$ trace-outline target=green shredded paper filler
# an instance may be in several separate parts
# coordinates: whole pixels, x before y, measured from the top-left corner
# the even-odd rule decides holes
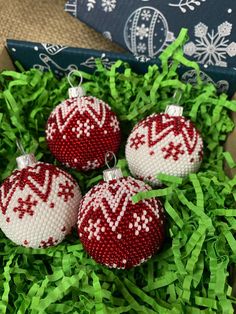
[[[163,112],[168,104],[174,103],[173,95],[178,88],[183,94],[180,103],[184,108],[184,115],[193,121],[201,133],[204,141],[204,159],[199,172],[184,179],[159,174],[158,178],[164,183],[163,188],[136,195],[132,201],[136,202],[143,198],[160,197],[164,205],[167,219],[167,237],[162,251],[142,266],[127,270],[111,270],[96,263],[86,254],[75,231],[57,246],[45,249],[30,249],[17,246],[0,233],[0,313],[33,313],[80,313],[117,314],[121,313],[166,314],[233,313],[233,305],[236,300],[232,295],[232,270],[236,261],[236,243],[235,239],[236,223],[236,178],[229,179],[224,172],[225,159],[229,160],[230,166],[235,166],[231,158],[223,149],[228,133],[232,131],[234,125],[230,117],[230,111],[236,111],[236,102],[228,100],[225,94],[218,95],[214,86],[210,84],[206,85],[199,79],[198,86],[182,83],[177,73],[180,64],[199,71],[198,65],[186,59],[183,55],[183,46],[187,39],[186,30],[183,30],[175,42],[160,55],[161,68],[155,65],[149,67],[145,75],[139,75],[133,72],[128,64],[118,61],[107,71],[98,59],[94,74],[82,73],[84,80],[83,85],[88,95],[93,95],[107,102],[120,119],[123,135],[118,164],[122,169],[125,176],[129,174],[124,152],[126,140],[133,126],[143,118],[155,112]],[[20,154],[16,146],[16,139],[20,139],[26,151],[35,153],[38,160],[57,164],[48,150],[45,139],[45,126],[52,109],[68,96],[69,85],[67,79],[57,80],[51,72],[43,73],[35,69],[24,71],[3,71],[0,75],[0,182],[10,175],[16,166],[16,157]],[[102,170],[85,173],[68,170],[77,180],[84,193],[102,179]],[[79,83],[80,77],[75,75],[72,79],[75,85]]]

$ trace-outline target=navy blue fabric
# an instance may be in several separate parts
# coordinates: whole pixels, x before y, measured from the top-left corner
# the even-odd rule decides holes
[[[105,67],[109,68],[118,60],[122,60],[129,63],[133,70],[138,73],[146,73],[148,65],[158,64],[158,60],[153,59],[147,62],[140,62],[130,54],[124,54],[78,48],[67,47],[65,46],[41,43],[29,42],[8,39],[7,43],[7,47],[9,54],[14,61],[19,61],[22,66],[26,69],[35,68],[45,71],[50,70],[54,72],[58,77],[62,77],[69,73],[71,70],[76,69],[91,73],[96,69],[95,59],[99,58],[101,59]],[[202,68],[202,76],[205,81],[211,81],[216,84],[219,91],[226,91],[230,96],[235,92],[236,82],[236,71],[229,68],[214,67]],[[192,83],[196,83],[196,76],[194,72],[181,66],[179,73],[183,80]]]
[[[154,58],[171,42],[177,37],[182,27],[186,27],[189,31],[189,41],[185,47],[186,55],[202,64],[206,67],[211,65],[215,65],[225,67],[230,67],[235,70],[236,66],[236,0],[226,0],[222,1],[218,0],[68,0],[65,6],[65,10],[103,34],[109,39],[119,44],[138,57],[148,56]]]

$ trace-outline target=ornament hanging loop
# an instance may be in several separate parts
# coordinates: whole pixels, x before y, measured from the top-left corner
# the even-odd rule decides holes
[[[112,180],[116,180],[122,178],[123,176],[121,169],[116,167],[117,161],[117,159],[114,153],[110,151],[108,151],[105,156],[105,161],[106,165],[108,168],[107,170],[103,171],[103,177],[104,181],[108,182]],[[110,159],[109,161],[111,154],[114,160],[114,166],[111,168],[109,164]]]
[[[77,74],[78,73],[80,77],[80,82],[78,86],[81,86],[83,82],[83,77],[80,71],[76,70],[71,70],[73,71],[70,71],[67,77],[68,82],[72,88],[75,87],[72,83],[71,81],[71,77],[73,74]]]
[[[26,153],[22,144],[20,140],[17,138],[16,141],[16,145],[21,154],[22,155],[26,155]]]
[[[179,104],[181,99],[182,99],[183,93],[184,92],[180,89],[177,89],[174,94],[173,97],[175,99],[175,103],[178,104]]]
[[[165,113],[166,114],[171,115],[169,116],[174,116],[178,117],[179,116],[183,116],[183,107],[179,105],[179,103],[181,99],[183,94],[182,90],[178,89],[177,89],[174,94],[173,97],[176,101],[175,100],[175,104],[168,105],[166,108]]]
[[[105,163],[107,167],[107,168],[111,169],[116,167],[117,163],[117,159],[115,154],[111,151],[108,151],[105,156]],[[113,158],[114,160],[114,166],[112,167],[110,167],[109,163]],[[112,159],[111,157],[112,155]]]
[[[68,82],[71,87],[70,86],[68,93],[69,91],[69,98],[74,98],[81,97],[85,95],[85,92],[81,85],[83,81],[83,77],[80,71],[76,70],[71,70],[67,76],[67,78]],[[71,77],[73,74],[77,74],[78,73],[80,77],[80,82],[78,86],[77,87],[73,86],[72,82],[71,81]]]

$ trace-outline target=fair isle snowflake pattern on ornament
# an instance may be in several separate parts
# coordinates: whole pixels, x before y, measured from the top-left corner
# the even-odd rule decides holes
[[[86,171],[91,169],[91,170],[95,169],[99,167],[99,163],[97,159],[93,160],[95,161],[88,161],[86,166],[83,167],[83,170]]]
[[[202,3],[208,1],[206,0],[178,0],[178,3],[169,3],[168,5],[172,7],[176,7],[180,9],[182,13],[186,13],[188,10],[193,11],[198,7],[201,6]]]
[[[232,24],[226,21],[219,25],[216,32],[213,28],[210,32],[208,26],[201,22],[195,26],[195,42],[192,41],[186,44],[184,48],[184,51],[186,55],[194,57],[197,61],[206,66],[210,65],[214,65],[223,67],[227,67],[226,56],[235,57],[236,55],[236,43],[234,42],[229,43],[229,39],[226,37],[231,35],[232,29]]]
[[[112,12],[116,7],[116,0],[102,0],[101,2],[101,6],[105,12]]]
[[[91,130],[95,129],[93,124],[91,126],[91,121],[88,119],[87,118],[85,122],[81,122],[79,119],[77,122],[78,127],[77,128],[73,127],[71,131],[76,133],[76,137],[79,138],[84,134],[88,137],[91,135]]]
[[[53,138],[53,136],[56,132],[56,124],[54,123],[50,124],[49,124],[46,131],[45,130],[48,139],[52,140]]]
[[[88,192],[83,198],[80,204],[78,219],[78,231],[81,242],[88,254],[98,262],[112,268],[130,268],[144,262],[160,249],[164,239],[164,225],[165,219],[162,205],[157,198],[142,200],[135,205],[131,198],[139,192],[145,192],[150,190],[150,187],[143,182],[130,177],[123,178],[112,180],[108,182],[102,181]]]
[[[118,132],[120,129],[119,123],[116,116],[112,116],[111,119],[110,126],[113,128],[114,132]]]
[[[76,223],[77,219],[79,203],[82,197],[79,187],[72,177],[67,173],[60,169],[52,165],[39,162],[34,165],[13,172],[11,176],[6,179],[0,189],[0,227],[7,237],[17,244],[35,248],[54,245],[62,241]]]
[[[160,181],[156,179],[156,175],[162,173],[175,176],[184,177],[193,172],[196,172],[200,166],[202,160],[203,146],[202,139],[197,130],[191,122],[191,121],[179,116],[171,116],[163,113],[161,114],[153,114],[137,124],[132,131],[127,141],[126,148],[126,157],[131,173],[138,178],[156,185],[161,185]]]

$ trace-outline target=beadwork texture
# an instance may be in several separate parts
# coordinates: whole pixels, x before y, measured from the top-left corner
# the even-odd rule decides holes
[[[127,177],[107,182],[102,181],[88,192],[82,199],[79,210],[78,223],[78,232],[82,243],[85,249],[97,262],[105,265],[111,268],[116,268],[127,269],[139,265],[147,260],[155,254],[160,248],[163,242],[164,236],[164,219],[163,208],[159,200],[154,198],[141,201],[136,204],[132,203],[132,196],[141,191],[147,191],[151,188],[144,183],[131,177]]]
[[[203,141],[197,130],[191,121],[181,116],[171,116],[167,114],[153,114],[137,124],[132,131],[128,139],[126,146],[126,157],[130,171],[136,177],[144,180],[156,185],[160,185],[160,181],[155,177],[159,174],[162,173],[175,176],[184,177],[190,173],[195,172],[199,169],[203,155]]]
[[[49,118],[46,129],[46,137],[49,149],[58,161],[69,167],[85,171],[99,168],[105,165],[105,155],[108,151],[117,152],[120,144],[120,128],[118,120],[116,116],[105,102],[94,97],[89,96],[85,97],[72,98],[65,101],[60,104],[54,109]]]
[[[55,166],[39,162],[33,166],[27,167],[21,170],[15,170],[11,176],[6,179],[0,189],[0,227],[7,237],[17,244],[29,247],[37,248],[39,247],[43,248],[60,243],[76,224],[79,204],[82,196],[78,185],[70,175],[56,167]]]

